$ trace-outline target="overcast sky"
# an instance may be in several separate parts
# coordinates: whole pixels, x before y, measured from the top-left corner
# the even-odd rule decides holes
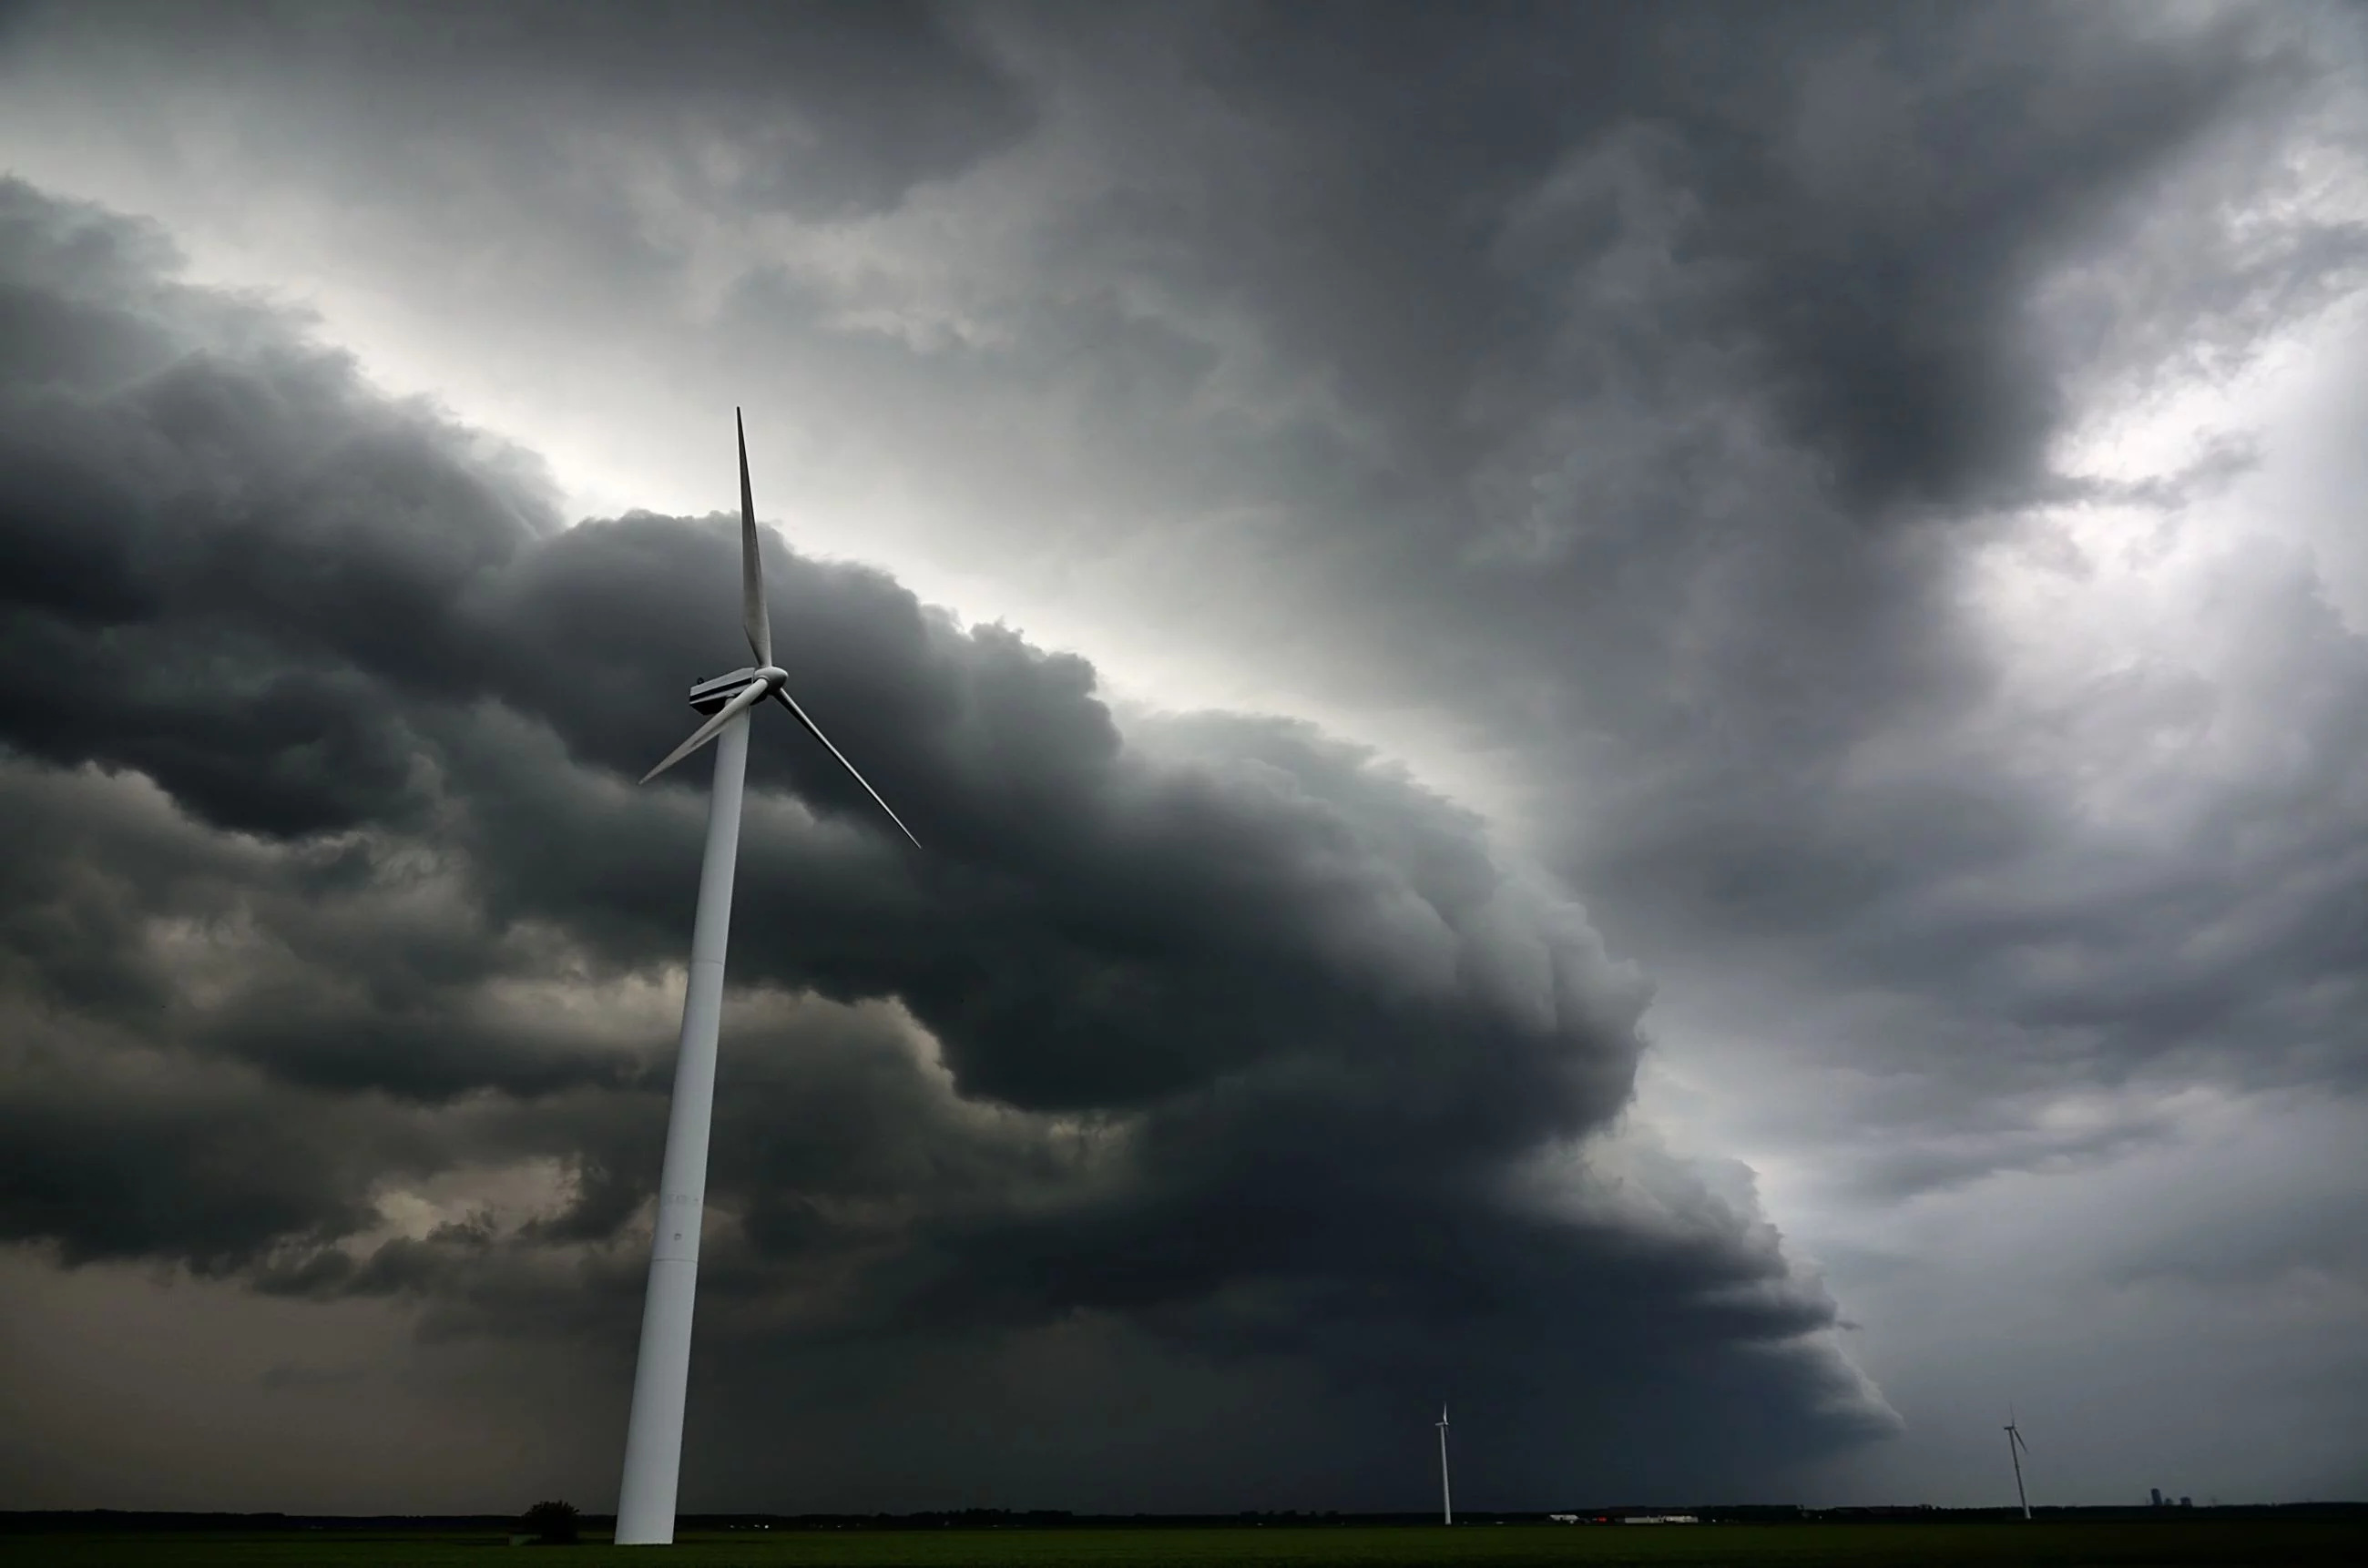
[[[2334,5],[165,5],[0,4],[0,1506],[428,1511],[613,1505],[705,801],[705,762],[633,784],[694,722],[683,688],[738,665],[731,413],[745,408],[778,638],[800,698],[929,846],[916,854],[786,726],[760,724],[750,769],[682,1496],[687,1510],[1425,1508],[1436,1495],[1430,1420],[1453,1401],[1460,1499],[1483,1509],[1629,1500],[2007,1503],[2009,1408],[2031,1439],[2033,1501],[2278,1500],[2368,1494],[2368,27]]]

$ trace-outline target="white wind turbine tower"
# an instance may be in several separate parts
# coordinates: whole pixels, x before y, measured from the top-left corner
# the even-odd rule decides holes
[[[725,957],[747,749],[749,711],[768,697],[780,703],[841,763],[917,848],[918,841],[785,689],[788,674],[774,664],[745,444],[736,409],[741,487],[744,625],[757,664],[693,686],[689,701],[707,721],[641,781],[646,783],[710,741],[717,741],[716,761],[651,1262],[614,1540],[620,1544],[671,1544],[673,1540]]]
[[[1436,1424],[1439,1435],[1441,1474],[1443,1523],[1452,1527],[1452,1517],[1448,1458],[1448,1432],[1449,1426],[1447,1404],[1443,1402],[1440,1416]]]
[[[2032,1516],[2027,1498],[2020,1460],[2028,1450],[2027,1442],[2022,1438],[2010,1409],[2009,1421],[2004,1429],[2009,1439],[2009,1453],[2013,1465],[2019,1498],[2024,1517],[2028,1521]]]

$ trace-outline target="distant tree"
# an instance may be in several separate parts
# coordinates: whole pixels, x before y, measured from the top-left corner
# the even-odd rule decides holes
[[[577,1508],[565,1501],[551,1500],[537,1503],[523,1515],[520,1521],[522,1530],[532,1537],[536,1544],[575,1544],[579,1538]]]

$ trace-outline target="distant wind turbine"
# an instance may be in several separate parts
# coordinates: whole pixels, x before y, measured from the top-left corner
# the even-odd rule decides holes
[[[1443,1523],[1452,1527],[1452,1517],[1448,1459],[1448,1408],[1443,1401],[1440,1417],[1436,1424],[1439,1435],[1441,1474]]]
[[[673,1540],[726,948],[748,743],[748,713],[768,697],[779,702],[851,774],[917,848],[919,842],[785,689],[789,675],[774,664],[745,441],[736,409],[742,510],[743,626],[757,664],[693,686],[689,701],[707,721],[641,780],[645,784],[709,742],[717,741],[716,761],[652,1255],[614,1540],[620,1544],[671,1544]]]
[[[2009,1439],[2009,1453],[2013,1465],[2019,1497],[2026,1521],[2032,1518],[2032,1511],[2027,1498],[2020,1460],[2028,1450],[2027,1442],[2022,1438],[2010,1409],[2009,1421],[2004,1429]]]

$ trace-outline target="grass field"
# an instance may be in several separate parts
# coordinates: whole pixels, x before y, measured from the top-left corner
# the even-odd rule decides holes
[[[671,1553],[589,1543],[571,1549],[522,1549],[585,1568],[619,1562],[681,1562],[705,1568],[1007,1568],[1041,1563],[1061,1568],[1320,1568],[1324,1565],[1480,1564],[1491,1568],[1651,1568],[1655,1565],[1968,1564],[2019,1568],[2146,1568],[2149,1565],[2241,1565],[2262,1568],[2368,1562],[2368,1525],[2346,1521],[2260,1520],[1647,1527],[1472,1527],[1454,1529],[1407,1528],[732,1532],[687,1536]],[[376,1568],[381,1565],[480,1564],[510,1550],[504,1537],[288,1531],[260,1535],[105,1533],[0,1536],[0,1557],[12,1568]]]

